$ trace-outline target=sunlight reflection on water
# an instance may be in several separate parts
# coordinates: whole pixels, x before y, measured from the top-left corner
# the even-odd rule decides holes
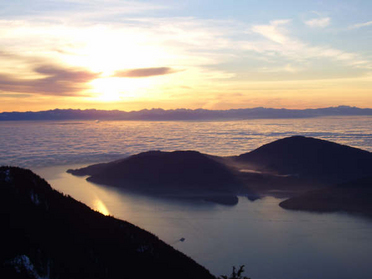
[[[94,209],[105,215],[109,215],[110,214],[107,208],[104,203],[100,199],[96,199],[93,203],[94,203],[93,209]]]

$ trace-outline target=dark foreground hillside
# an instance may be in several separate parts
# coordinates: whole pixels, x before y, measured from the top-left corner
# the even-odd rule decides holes
[[[28,170],[11,167],[0,167],[0,217],[2,236],[0,240],[0,278],[147,278],[201,278],[214,278],[207,270],[186,256],[160,240],[155,236],[127,222],[103,215],[93,210],[81,203],[52,189],[47,182]]]

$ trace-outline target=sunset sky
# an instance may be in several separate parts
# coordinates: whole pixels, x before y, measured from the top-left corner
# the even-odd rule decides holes
[[[148,108],[192,108],[221,109],[258,107],[287,108],[311,108],[344,105],[372,108],[372,1],[309,0],[303,1],[291,1],[263,0],[259,1],[237,0],[140,1],[98,0],[13,0],[0,2],[0,111],[34,111],[61,108],[138,110]]]

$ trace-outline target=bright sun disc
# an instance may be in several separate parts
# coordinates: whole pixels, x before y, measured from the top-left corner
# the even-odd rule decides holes
[[[93,89],[93,91],[96,95],[96,99],[100,101],[109,102],[118,101],[124,98],[127,99],[140,99],[145,93],[147,88],[151,88],[155,85],[154,83],[154,79],[149,78],[145,79],[137,79],[123,78],[110,77],[106,78],[101,78],[94,80],[90,83]]]

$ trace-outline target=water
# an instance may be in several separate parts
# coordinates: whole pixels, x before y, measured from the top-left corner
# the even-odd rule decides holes
[[[331,118],[288,120],[260,120],[220,122],[8,122],[0,123],[0,164],[14,164],[30,168],[49,181],[53,187],[102,212],[133,223],[151,232],[208,268],[215,275],[230,274],[232,265],[246,264],[246,275],[255,279],[305,279],[309,278],[341,279],[345,278],[366,279],[371,278],[372,268],[370,261],[372,254],[372,220],[342,214],[318,214],[282,210],[278,205],[281,200],[271,197],[252,202],[241,196],[237,206],[230,207],[204,202],[192,202],[152,198],[89,183],[84,178],[71,176],[65,172],[67,168],[78,167],[91,162],[104,161],[151,149],[171,150],[182,149],[192,149],[216,155],[232,155],[247,152],[266,143],[282,137],[299,134],[326,139],[372,151],[371,117]],[[179,241],[184,236],[185,242]]]
[[[264,144],[285,137],[293,135],[302,135],[316,137],[333,141],[372,151],[372,117],[332,117],[327,118],[298,119],[256,120],[216,122],[150,122],[102,121],[98,123],[93,121],[19,122],[0,122],[0,164],[9,164],[30,167],[106,161],[148,150],[185,150],[190,149],[216,155],[236,155],[247,152]]]
[[[188,255],[217,275],[230,273],[232,265],[246,265],[246,274],[255,279],[305,279],[309,278],[326,279],[368,279],[372,273],[370,262],[372,254],[372,220],[341,214],[318,214],[283,210],[278,205],[280,199],[269,197],[252,202],[241,196],[237,206],[229,207],[206,202],[191,202],[153,198],[126,192],[113,188],[91,184],[81,177],[75,177],[64,172],[66,166],[40,168],[36,172],[47,179],[53,187],[82,201],[91,207],[102,212],[130,222],[153,233],[169,244]],[[178,240],[185,238],[184,243]]]

